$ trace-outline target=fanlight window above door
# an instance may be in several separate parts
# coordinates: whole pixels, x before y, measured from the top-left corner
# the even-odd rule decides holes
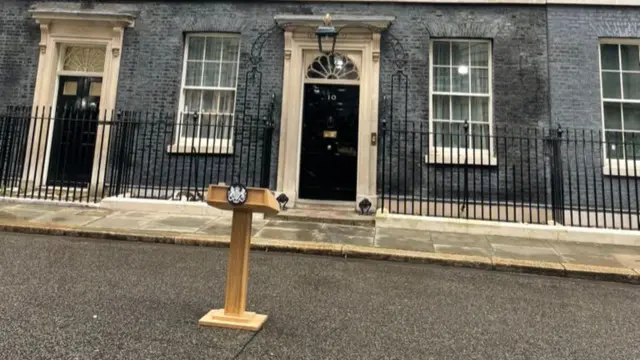
[[[337,53],[335,54],[317,56],[307,69],[306,78],[311,79],[340,80],[359,80],[359,73],[355,64],[346,56]]]
[[[104,66],[106,50],[105,48],[90,47],[71,46],[66,48],[63,65],[63,70],[67,71],[99,73],[104,71]]]

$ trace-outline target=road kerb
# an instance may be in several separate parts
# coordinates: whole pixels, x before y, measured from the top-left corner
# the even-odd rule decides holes
[[[517,272],[532,273],[544,275],[559,276],[566,276],[566,269],[559,263],[514,259],[493,257],[492,261],[495,269],[501,271]]]
[[[635,284],[640,284],[640,274],[633,270],[632,269],[611,267],[597,266],[578,264],[563,263],[568,276],[572,277],[623,282]]]
[[[349,257],[373,259],[409,262],[453,265],[483,269],[488,269],[492,268],[491,260],[487,257],[459,255],[453,254],[432,253],[384,248],[365,247],[352,245],[344,245],[343,250],[345,256]]]

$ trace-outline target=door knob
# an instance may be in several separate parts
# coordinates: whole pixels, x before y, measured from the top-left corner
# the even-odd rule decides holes
[[[331,151],[332,150],[332,146],[330,145],[328,145],[327,148],[328,151]]]

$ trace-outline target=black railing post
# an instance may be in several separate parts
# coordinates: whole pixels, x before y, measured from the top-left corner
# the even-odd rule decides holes
[[[468,169],[469,171],[468,154],[469,146],[473,146],[473,141],[470,141],[469,136],[469,125],[468,120],[465,119],[463,127],[464,127],[465,143],[465,149],[464,172],[463,179],[464,183],[463,188],[463,202],[462,207],[459,211],[460,213],[464,212],[464,218],[468,219],[469,190],[468,187]],[[472,148],[472,151],[476,150]]]
[[[563,130],[560,125],[556,130],[551,133],[551,181],[552,203],[552,215],[554,223],[564,225],[565,221],[564,216],[564,177],[562,157],[562,138]]]
[[[272,94],[268,113],[265,119],[265,124],[263,138],[263,142],[261,172],[260,187],[265,188],[270,188],[271,162],[272,146],[274,127],[275,103],[276,99],[275,94]]]

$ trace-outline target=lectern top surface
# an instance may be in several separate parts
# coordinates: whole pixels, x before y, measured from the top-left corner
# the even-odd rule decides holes
[[[224,210],[237,210],[261,213],[272,214],[278,213],[280,209],[276,199],[270,189],[246,187],[246,198],[243,204],[237,205],[230,203],[228,196],[229,186],[219,185],[210,185],[208,190],[207,199],[208,205]],[[233,199],[238,199],[242,198],[242,194],[234,194]]]

